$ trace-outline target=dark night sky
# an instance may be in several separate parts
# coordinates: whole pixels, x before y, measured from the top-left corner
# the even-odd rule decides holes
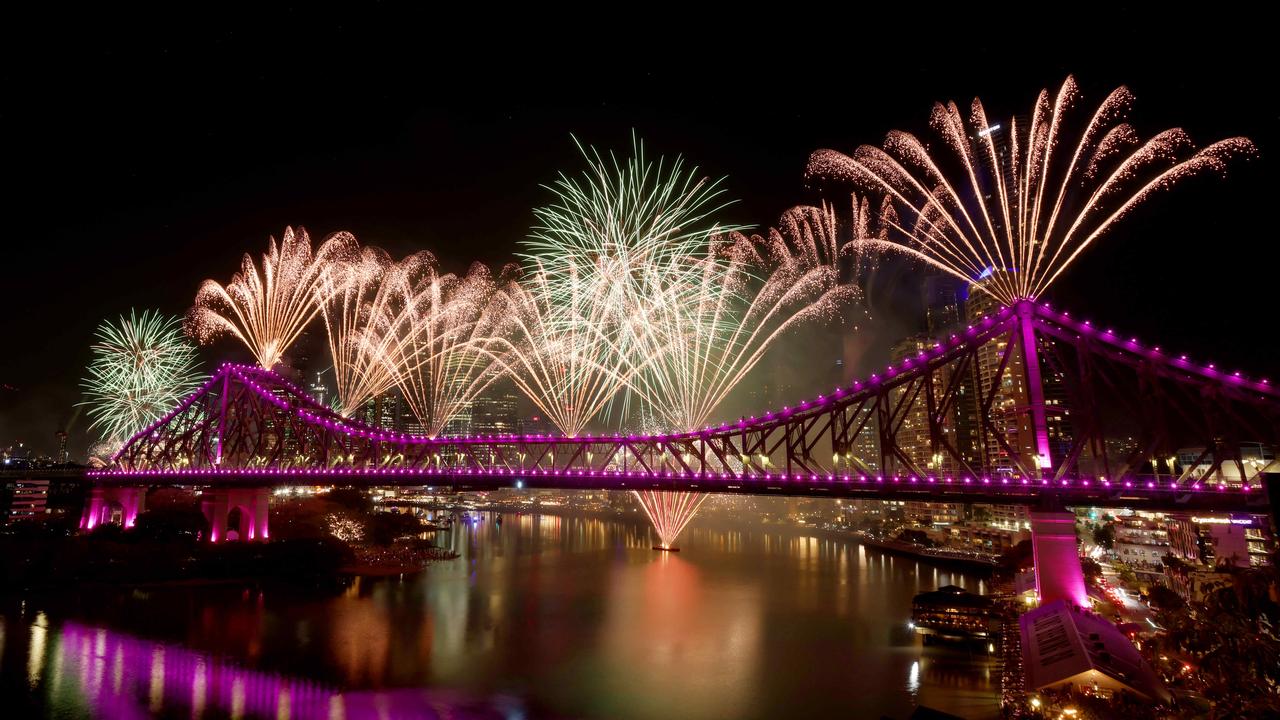
[[[824,17],[707,34],[657,24],[630,37],[570,32],[505,40],[488,31],[471,38],[468,23],[396,16],[380,6],[367,17],[154,18],[83,18],[76,29],[53,17],[11,23],[4,32],[0,111],[5,227],[0,274],[4,313],[0,357],[0,447],[19,439],[46,450],[71,413],[95,324],[135,307],[183,313],[203,277],[227,280],[245,251],[257,253],[288,224],[303,225],[316,237],[342,228],[397,255],[427,247],[452,264],[507,261],[556,172],[581,167],[569,133],[600,146],[625,149],[634,128],[654,154],[684,154],[741,199],[728,218],[764,227],[790,206],[819,199],[802,177],[808,153],[823,146],[848,151],[895,128],[923,131],[932,101],[981,96],[996,117],[1026,112],[1036,92],[1074,72],[1090,104],[1121,83],[1138,95],[1134,121],[1142,135],[1180,124],[1201,144],[1229,135],[1252,136],[1261,156],[1234,169],[1225,183],[1213,177],[1188,182],[1142,207],[1087,254],[1050,293],[1056,304],[1225,367],[1277,374],[1271,176],[1275,155],[1274,60],[1260,20],[1189,17],[1152,28],[1138,10],[1110,10],[1105,27],[1085,22],[1052,38],[944,18],[928,41],[908,26],[915,16],[873,25],[868,18]],[[878,315],[897,328],[910,314],[873,295]],[[211,362],[239,351],[226,341],[205,354]]]

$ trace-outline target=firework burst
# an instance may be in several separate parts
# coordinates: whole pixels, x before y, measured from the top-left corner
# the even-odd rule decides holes
[[[967,120],[956,103],[935,104],[930,122],[945,150],[932,154],[925,143],[907,132],[891,131],[882,147],[861,146],[851,155],[821,149],[811,156],[807,172],[810,177],[843,179],[884,198],[880,219],[890,234],[857,242],[863,250],[902,252],[967,281],[990,276],[980,287],[1005,303],[1040,296],[1088,246],[1154,192],[1201,171],[1223,171],[1229,158],[1255,151],[1248,138],[1229,138],[1197,150],[1182,129],[1164,130],[1144,142],[1124,119],[1133,99],[1125,86],[1112,91],[1081,126],[1074,112],[1079,97],[1076,82],[1068,76],[1055,96],[1043,89],[1022,126],[1016,118],[1003,125],[990,121],[981,100],[972,101]]]
[[[465,276],[440,273],[433,257],[419,252],[394,279],[395,285],[390,294],[397,300],[387,304],[375,318],[368,341],[373,344],[419,422],[430,436],[440,435],[448,421],[503,375],[504,369],[485,349],[493,343],[500,324],[494,309],[496,282],[488,268],[475,263]]]
[[[708,495],[696,493],[651,490],[633,491],[654,527],[660,539],[660,545],[655,549],[674,550],[677,537],[692,519]]]
[[[564,290],[553,288],[559,280],[534,261],[534,272],[519,282],[509,282],[499,294],[491,312],[502,321],[484,344],[485,352],[567,437],[577,437],[631,378],[635,371],[627,357],[621,354],[616,334],[610,332],[617,309],[606,300],[609,289],[594,281],[569,282]],[[574,281],[579,275],[571,265],[564,276]]]
[[[100,428],[106,445],[95,452],[113,451],[128,438],[164,414],[198,386],[202,376],[197,370],[196,349],[184,338],[179,318],[150,311],[138,315],[131,311],[128,317],[121,316],[117,322],[104,321],[97,329],[95,342],[91,348],[93,357],[82,385],[89,416],[94,420],[90,428]]]
[[[270,370],[330,299],[324,296],[326,271],[335,263],[348,263],[357,253],[354,237],[347,233],[338,233],[330,237],[313,253],[310,239],[304,229],[287,228],[279,244],[272,237],[260,271],[249,254],[244,255],[241,268],[225,286],[207,279],[199,289],[194,306],[188,317],[188,331],[203,344],[223,334],[230,334],[245,344],[261,367]]]
[[[633,136],[632,156],[621,162],[611,152],[606,161],[596,149],[576,143],[588,167],[578,178],[562,175],[547,188],[556,196],[551,204],[534,210],[535,224],[523,246],[529,251],[521,256],[546,275],[544,286],[556,302],[564,303],[589,298],[593,302],[603,301],[621,318],[634,304],[650,267],[681,268],[687,259],[705,254],[709,240],[717,234],[746,229],[735,225],[719,225],[712,217],[734,202],[726,198],[721,181],[700,177],[698,167],[687,167],[680,156],[670,162],[660,156],[656,162],[646,159],[643,142]],[[600,286],[582,293],[583,282]]]
[[[839,283],[838,261],[844,253],[838,242],[832,213],[814,208],[795,208],[783,216],[782,230],[774,229],[764,236],[733,233],[721,240],[711,254],[696,262],[696,272],[668,272],[656,267],[647,275],[642,303],[626,327],[634,337],[629,344],[642,350],[631,385],[669,429],[692,430],[705,426],[715,410],[780,337],[805,322],[832,317],[857,297],[855,286]]]
[[[337,411],[353,417],[366,401],[386,391],[394,385],[395,377],[385,360],[378,343],[369,342],[368,329],[392,293],[388,290],[398,285],[393,277],[387,277],[392,263],[384,251],[365,247],[357,258],[349,262],[337,262],[326,265],[321,272],[321,295],[327,300],[321,306],[321,315],[325,325],[338,399]]]

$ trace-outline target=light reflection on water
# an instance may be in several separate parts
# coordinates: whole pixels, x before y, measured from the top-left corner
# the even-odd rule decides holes
[[[33,708],[50,716],[362,717],[381,708],[426,717],[434,706],[466,717],[740,718],[812,716],[907,716],[916,702],[968,717],[997,716],[999,674],[989,660],[955,649],[923,648],[906,627],[914,593],[952,583],[983,593],[987,583],[977,577],[871,551],[849,541],[789,530],[726,529],[696,524],[685,533],[680,554],[653,552],[648,528],[638,522],[512,514],[459,525],[438,539],[462,555],[415,577],[358,581],[336,597],[224,586],[74,594],[0,606],[0,691],[25,691]]]

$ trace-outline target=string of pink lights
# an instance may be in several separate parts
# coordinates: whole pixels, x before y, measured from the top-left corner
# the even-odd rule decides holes
[[[1186,483],[1132,480],[1114,481],[1107,478],[1065,478],[1055,481],[1022,477],[941,477],[844,475],[803,473],[772,473],[735,475],[727,472],[691,472],[542,468],[526,469],[508,468],[436,467],[406,468],[375,467],[371,468],[249,468],[107,469],[89,471],[88,476],[96,478],[137,478],[160,477],[208,478],[275,478],[301,480],[353,477],[392,478],[401,477],[442,477],[446,478],[496,476],[527,478],[550,477],[655,480],[703,480],[780,482],[800,481],[833,483],[988,486],[1015,488],[1022,487],[1103,488],[1161,490],[1180,493],[1214,490],[1218,492],[1251,492],[1253,485],[1246,483],[1236,487],[1221,483]]]

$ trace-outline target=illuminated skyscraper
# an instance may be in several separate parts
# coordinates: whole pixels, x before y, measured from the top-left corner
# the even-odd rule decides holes
[[[994,397],[990,403],[990,427],[976,431],[977,458],[983,466],[999,473],[1012,475],[1037,472],[1035,467],[1018,467],[1009,450],[1024,458],[1033,459],[1037,456],[1037,443],[1032,421],[1024,354],[1016,344],[1019,338],[1012,338],[1015,345],[1004,370],[999,376],[1002,357],[1011,338],[1006,335],[987,343],[979,349],[973,373],[973,384],[984,391],[994,387]],[[1038,336],[1041,375],[1051,456],[1056,459],[1066,455],[1071,445],[1069,410],[1065,404],[1065,377],[1044,360],[1053,349],[1051,340]],[[967,322],[973,324],[999,311],[1000,305],[995,299],[975,288],[966,303]]]
[[[909,466],[900,459],[890,463],[895,473],[902,474],[945,475],[955,472],[954,462],[941,443],[935,445],[930,431],[929,406],[926,389],[918,382],[911,382],[890,390],[893,407],[906,407],[898,411],[901,418],[894,437],[898,447],[910,462]],[[915,356],[934,345],[934,341],[925,335],[914,335],[891,346],[891,360],[895,364]],[[931,376],[932,392],[936,398],[946,392],[951,370],[947,367],[942,367]],[[955,412],[948,412],[940,424],[944,436],[955,436]],[[949,438],[946,443],[955,445]]]
[[[471,404],[471,432],[475,434],[493,435],[516,434],[519,429],[519,421],[517,413],[518,398],[513,392],[500,390],[477,398]]]
[[[849,467],[850,471],[878,475],[881,471],[881,459],[878,422],[873,407],[868,406],[856,411],[851,421],[855,428],[863,424],[862,429],[847,450],[851,457],[847,457],[841,467]]]
[[[473,401],[464,401],[459,404],[456,412],[445,424],[441,435],[448,437],[472,435]]]

